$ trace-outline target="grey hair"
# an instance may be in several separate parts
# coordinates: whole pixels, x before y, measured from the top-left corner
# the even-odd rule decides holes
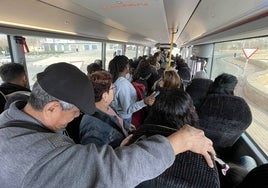
[[[68,103],[64,101],[58,99],[50,95],[44,90],[43,89],[37,81],[36,81],[34,85],[33,86],[31,94],[28,101],[31,106],[35,109],[38,110],[42,110],[46,104],[50,102],[55,101],[59,102],[61,106],[64,111],[72,109],[75,105]]]

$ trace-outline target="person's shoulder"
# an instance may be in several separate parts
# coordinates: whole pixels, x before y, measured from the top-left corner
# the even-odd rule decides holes
[[[89,125],[96,126],[100,125],[97,123],[103,123],[101,122],[103,121],[98,118],[91,115],[85,114],[82,118],[80,125],[81,126],[87,126]]]
[[[133,87],[130,81],[123,77],[119,77],[114,84],[115,86],[116,84],[116,90],[120,90],[120,88],[124,88]]]

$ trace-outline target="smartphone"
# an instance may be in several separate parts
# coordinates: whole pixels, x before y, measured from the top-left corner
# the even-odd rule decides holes
[[[160,91],[154,91],[156,92],[152,95],[155,97],[157,97],[160,93]]]

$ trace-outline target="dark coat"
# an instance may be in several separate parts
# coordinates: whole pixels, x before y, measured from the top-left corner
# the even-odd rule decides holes
[[[220,184],[218,172],[215,164],[215,168],[210,168],[207,164],[205,160],[201,155],[188,151],[176,156],[175,161],[172,166],[165,171],[159,176],[151,180],[146,181],[138,185],[136,188],[191,188],[219,188]],[[156,134],[160,134],[164,136],[168,136],[177,130],[171,128],[159,125],[148,124],[144,124],[135,132],[132,138],[131,143]]]
[[[0,86],[0,90],[3,94],[7,95],[14,92],[19,91],[26,91],[31,92],[31,90],[25,87],[22,87],[22,86],[10,83],[2,83]]]

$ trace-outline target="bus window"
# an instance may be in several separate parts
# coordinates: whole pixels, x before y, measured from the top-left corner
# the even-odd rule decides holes
[[[129,59],[134,59],[136,56],[136,49],[137,49],[136,45],[126,45],[126,49],[125,54]]]
[[[88,64],[93,63],[95,59],[101,59],[101,42],[86,41],[65,39],[49,38],[43,37],[39,37],[25,36],[30,52],[25,54],[30,86],[32,86],[35,80],[35,75],[39,72],[44,70],[48,65],[52,63],[63,62],[67,62],[73,64],[86,73],[86,68]]]
[[[259,38],[236,41],[220,43],[215,43],[215,50],[212,69],[212,79],[224,72],[229,73],[235,75],[238,79],[238,83],[235,89],[235,95],[242,97],[245,99],[250,107],[252,113],[253,119],[252,123],[246,131],[264,152],[268,155],[268,144],[267,146],[268,138],[267,136],[268,134],[267,124],[268,120],[268,87],[268,57],[267,53],[268,47],[267,45],[268,41],[268,37],[263,38]],[[242,48],[260,48],[249,60],[247,66],[245,66],[246,59],[243,53]]]
[[[149,47],[145,47],[145,51],[144,55],[145,55],[149,56],[150,54],[150,48]]]
[[[10,54],[9,47],[7,39],[7,35],[3,34],[0,33],[0,64],[9,63],[11,62],[11,58]]]
[[[107,43],[106,48],[106,56],[105,69],[108,70],[108,66],[110,61],[112,60],[115,55],[123,55],[122,50],[123,52],[123,48],[122,44],[112,43]]]
[[[144,54],[144,47],[142,46],[138,46],[138,52],[137,57],[145,55]]]
[[[5,34],[1,34],[0,32],[0,67],[2,64],[9,63],[11,62],[11,58],[8,44],[7,37]],[[0,79],[0,85],[2,82],[1,77]]]

